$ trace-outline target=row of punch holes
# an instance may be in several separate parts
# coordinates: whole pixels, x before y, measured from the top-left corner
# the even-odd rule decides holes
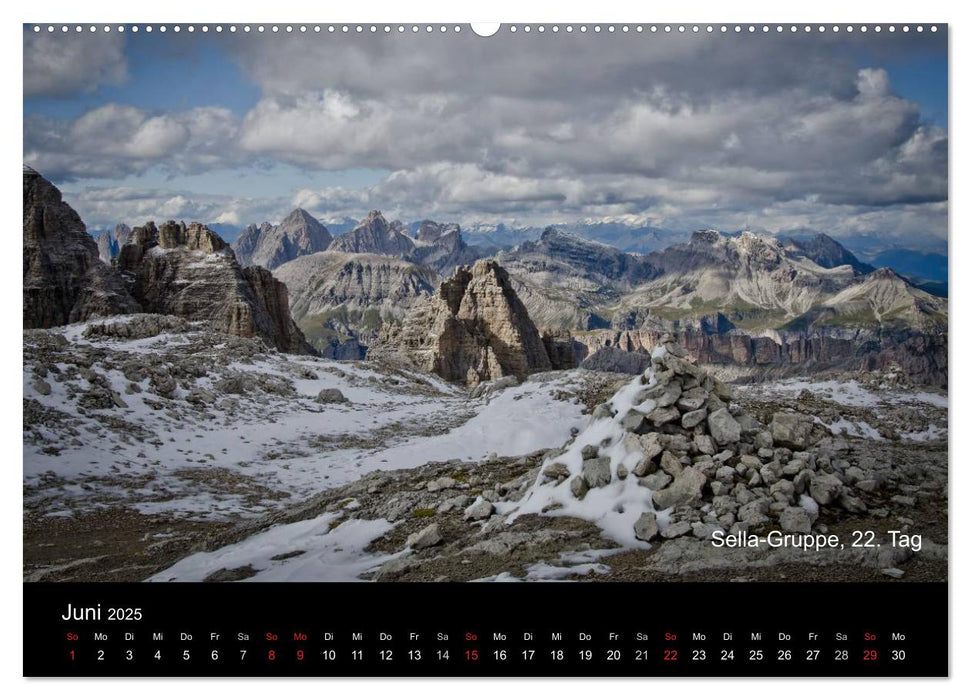
[[[939,31],[936,25],[810,25],[627,25],[584,25],[542,25],[512,25],[504,27],[510,33],[607,33],[737,33],[811,33],[870,32],[881,33]],[[33,25],[33,32],[86,32],[177,33],[183,32],[276,33],[386,33],[459,33],[463,31],[462,25],[402,25],[348,24],[338,25],[287,25],[114,25]],[[470,31],[481,36],[493,35],[499,29],[478,29],[474,24]]]

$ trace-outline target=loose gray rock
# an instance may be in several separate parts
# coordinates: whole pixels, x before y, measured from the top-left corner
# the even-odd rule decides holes
[[[467,508],[464,513],[464,520],[477,521],[487,519],[494,513],[495,509],[494,505],[489,500],[480,499]]]
[[[794,449],[804,449],[809,445],[813,422],[812,418],[802,414],[778,412],[773,415],[770,428],[773,441],[776,446],[782,446]]]
[[[780,479],[769,488],[769,495],[771,496],[776,500],[788,503],[794,495],[794,487],[792,482],[784,479]]]
[[[661,531],[661,536],[666,539],[673,539],[687,534],[692,532],[692,525],[685,521],[679,521],[668,526]]]
[[[440,504],[437,509],[437,513],[447,513],[460,508],[464,508],[470,499],[467,495],[460,495],[447,499]]]
[[[553,464],[546,466],[543,470],[544,481],[556,481],[557,485],[570,476],[569,468],[565,464],[559,463],[553,463]]]
[[[690,429],[703,422],[707,415],[707,411],[704,407],[700,409],[688,412],[682,415],[682,426],[686,429]]]
[[[834,502],[838,497],[842,491],[843,485],[839,478],[832,474],[821,473],[817,473],[810,479],[809,488],[810,495],[819,505],[828,505]]]
[[[627,435],[625,438],[625,443],[628,449],[640,451],[648,460],[652,460],[658,456],[664,449],[660,442],[658,433],[651,432],[645,435]]]
[[[661,395],[656,398],[656,407],[661,408],[672,406],[676,403],[682,392],[682,388],[680,384],[676,382],[672,382],[667,385]]]
[[[637,477],[642,477],[655,472],[657,470],[657,466],[649,459],[645,457],[641,459],[631,472]]]
[[[674,406],[668,406],[670,407],[656,408],[647,415],[647,419],[657,426],[660,426],[671,422],[680,418],[680,412]]]
[[[335,388],[327,388],[321,390],[316,397],[315,401],[320,404],[327,404],[348,403],[348,401],[341,391]]]
[[[575,476],[570,483],[570,488],[571,492],[578,500],[582,500],[590,488],[585,480],[582,476]]]
[[[652,497],[656,508],[660,510],[687,503],[701,496],[701,491],[707,479],[703,473],[693,467],[686,467],[679,473],[670,486],[654,493]]]
[[[756,526],[763,523],[768,522],[769,501],[763,498],[759,498],[739,508],[737,517],[741,521],[745,521],[751,526]]]
[[[722,408],[715,411],[708,416],[708,425],[711,436],[719,445],[724,445],[736,442],[741,438],[741,426],[726,408]]]
[[[678,408],[686,412],[694,411],[701,408],[704,404],[707,398],[707,392],[700,387],[696,387],[682,393],[677,402]]]
[[[867,512],[867,505],[859,498],[850,494],[849,492],[844,492],[840,495],[838,503],[841,508],[851,513],[858,514],[862,514]]]
[[[653,491],[659,491],[669,484],[673,480],[670,475],[664,472],[659,471],[638,480],[638,484]]]
[[[693,535],[698,539],[707,540],[711,540],[716,532],[724,532],[724,528],[719,525],[710,523],[704,523],[699,521],[691,524],[691,526]]]
[[[644,512],[634,524],[633,528],[636,538],[643,541],[649,541],[658,535],[658,527],[656,514],[652,512]]]
[[[664,451],[661,456],[660,463],[660,469],[675,478],[683,469],[682,465],[679,459],[669,451]]]
[[[779,520],[781,528],[787,532],[811,534],[812,524],[809,514],[802,507],[787,507],[780,515]]]
[[[592,459],[588,459],[583,462],[582,471],[582,475],[587,485],[591,488],[596,488],[607,485],[611,481],[610,462],[610,457],[600,457]]]
[[[628,432],[640,432],[646,423],[646,418],[644,414],[636,410],[631,409],[624,417],[621,421],[621,427]]]
[[[434,492],[455,487],[458,483],[455,479],[446,476],[429,481],[426,485],[426,489],[430,492]]]
[[[711,437],[705,433],[700,435],[695,435],[693,439],[694,444],[697,450],[703,454],[708,455],[714,455],[716,452],[716,447]]]
[[[440,544],[443,540],[438,523],[434,523],[411,535],[406,539],[406,547],[416,550],[425,549]]]

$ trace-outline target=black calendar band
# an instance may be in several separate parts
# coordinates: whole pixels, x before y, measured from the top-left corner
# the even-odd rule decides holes
[[[716,583],[627,584],[563,583],[507,584],[69,584],[24,584],[25,676],[306,676],[310,677],[433,676],[616,676],[627,677],[944,676],[948,675],[947,583],[888,583],[884,584]]]

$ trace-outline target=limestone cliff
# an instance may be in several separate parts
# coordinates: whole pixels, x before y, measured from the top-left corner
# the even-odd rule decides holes
[[[470,386],[509,375],[522,379],[530,373],[560,368],[551,359],[545,342],[512,288],[507,272],[493,260],[483,260],[470,267],[459,267],[453,277],[441,283],[434,296],[416,305],[402,323],[386,323],[378,340],[370,349],[368,357],[402,361],[422,371],[433,372],[450,381],[462,382]]]
[[[122,247],[117,259],[117,268],[127,278],[133,297],[139,301],[145,312],[174,315],[195,321],[207,321],[215,330],[243,337],[258,337],[283,352],[312,352],[290,315],[287,288],[268,271],[259,267],[241,268],[229,247],[216,233],[199,223],[186,224],[169,221],[158,228],[151,222],[133,230],[128,243]]]
[[[139,307],[113,270],[99,259],[98,245],[88,233],[78,214],[63,200],[60,191],[32,168],[23,166],[23,199],[24,211],[23,234],[23,323],[25,328],[46,328],[85,320],[92,317],[137,312]]]

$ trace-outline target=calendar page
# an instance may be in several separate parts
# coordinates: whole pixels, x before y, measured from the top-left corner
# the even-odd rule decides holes
[[[23,30],[23,504],[24,676],[946,676],[948,672],[948,28],[946,24],[165,24],[24,24]]]

